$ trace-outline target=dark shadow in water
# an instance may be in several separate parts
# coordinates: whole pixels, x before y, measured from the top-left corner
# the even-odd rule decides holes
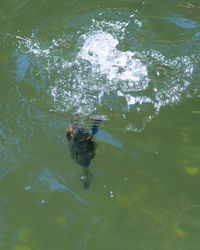
[[[85,189],[89,188],[91,181],[91,174],[89,168],[90,163],[91,161],[95,156],[96,147],[96,143],[93,140],[93,136],[98,132],[98,128],[99,122],[102,120],[98,119],[94,119],[93,122],[91,129],[91,133],[89,132],[85,129],[79,126],[78,120],[80,116],[76,114],[70,126],[66,131],[66,136],[67,138],[71,156],[77,163],[83,167],[83,175],[81,176],[81,180]]]

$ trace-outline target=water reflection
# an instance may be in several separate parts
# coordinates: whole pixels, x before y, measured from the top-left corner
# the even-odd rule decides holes
[[[50,191],[59,192],[66,192],[72,195],[75,199],[84,204],[89,205],[89,202],[84,199],[70,188],[68,185],[67,181],[60,175],[54,176],[52,172],[49,168],[45,167],[38,176],[33,173],[29,174],[31,179],[32,179],[32,186],[28,185],[27,185],[24,187],[25,191],[30,191],[32,188],[36,190],[40,193],[45,193],[50,190]],[[42,202],[43,198],[39,201]]]
[[[182,28],[193,29],[197,27],[199,25],[196,22],[186,18],[176,17],[166,17],[165,19],[170,21],[178,26]]]

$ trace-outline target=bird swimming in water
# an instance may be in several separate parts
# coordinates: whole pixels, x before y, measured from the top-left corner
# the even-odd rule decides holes
[[[83,167],[83,175],[81,176],[81,180],[85,189],[89,188],[91,180],[91,174],[89,170],[89,166],[91,161],[95,156],[96,147],[96,143],[92,140],[94,135],[98,132],[98,126],[100,121],[103,121],[100,119],[93,119],[92,118],[93,122],[91,129],[91,133],[85,129],[79,126],[78,125],[79,114],[75,114],[70,126],[66,131],[66,136],[67,138],[71,156],[77,163]]]

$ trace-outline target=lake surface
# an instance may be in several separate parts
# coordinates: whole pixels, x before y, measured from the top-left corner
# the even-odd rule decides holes
[[[10,1],[0,0],[0,73],[1,77],[0,106],[1,116],[0,125],[0,223],[0,250],[100,250],[105,249],[125,250],[129,249],[144,250],[200,250],[199,236],[200,229],[200,104],[200,2],[196,0],[182,1],[146,0],[103,1],[59,0],[16,0]],[[75,112],[80,113],[81,125],[89,129],[92,117],[99,116],[104,119],[94,140],[98,145],[95,158],[91,161],[90,170],[92,177],[89,189],[84,189],[80,180],[83,170],[70,156],[65,133]]]

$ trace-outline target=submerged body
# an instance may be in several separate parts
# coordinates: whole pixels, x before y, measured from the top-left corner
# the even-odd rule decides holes
[[[96,134],[98,130],[98,125],[99,121],[95,120],[95,121],[91,129],[92,129],[92,133],[90,133],[86,130],[83,128],[77,126],[77,122],[79,117],[78,115],[75,115],[73,121],[70,126],[66,131],[66,134],[70,151],[71,156],[77,163],[83,167],[83,174],[81,177],[81,179],[85,188],[88,188],[90,184],[91,180],[91,175],[89,170],[89,166],[91,161],[95,156],[96,147],[96,143],[92,140],[95,133]]]
[[[69,143],[70,153],[72,158],[80,165],[84,167],[89,167],[90,163],[90,161],[94,158],[96,146],[94,141],[92,141],[92,138],[88,140],[88,138],[90,135],[89,133],[82,128],[74,128],[72,132],[71,133],[67,133],[67,138]]]

